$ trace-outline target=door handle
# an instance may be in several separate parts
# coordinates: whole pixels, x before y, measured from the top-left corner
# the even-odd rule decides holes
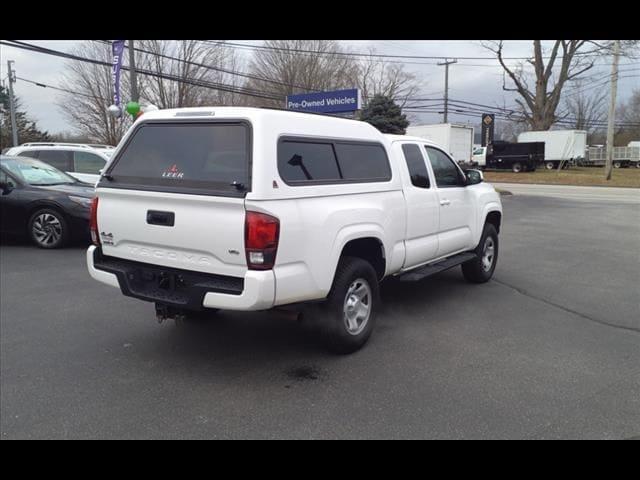
[[[440,201],[440,205],[443,206],[450,205],[450,200],[445,199]]]
[[[148,210],[147,215],[146,219],[148,224],[173,227],[175,222],[175,216],[174,212],[169,212]]]

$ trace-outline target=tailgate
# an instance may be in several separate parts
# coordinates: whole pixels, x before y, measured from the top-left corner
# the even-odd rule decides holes
[[[247,269],[244,251],[244,199],[240,198],[191,195],[117,189],[98,189],[98,228],[104,255],[182,269],[233,276],[244,276]]]

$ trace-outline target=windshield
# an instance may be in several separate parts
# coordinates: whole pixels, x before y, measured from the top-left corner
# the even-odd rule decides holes
[[[44,186],[78,183],[74,178],[47,164],[36,160],[20,158],[21,159],[3,159],[2,164],[6,169],[20,180],[30,185],[39,186]]]

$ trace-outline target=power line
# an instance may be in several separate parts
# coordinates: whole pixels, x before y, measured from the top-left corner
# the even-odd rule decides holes
[[[293,48],[289,48],[261,45],[240,44],[231,42],[224,42],[208,40],[206,42],[253,49],[269,50],[322,55],[357,57],[380,58],[426,59],[435,60],[445,60],[454,57],[463,60],[496,60],[496,57],[466,57],[451,55],[447,57],[443,56],[406,55],[377,54],[373,53],[351,52],[329,52],[318,50],[314,50]],[[503,57],[504,60],[528,60],[534,57]],[[552,58],[549,56],[544,56],[541,58]]]
[[[173,75],[158,73],[143,69],[135,68],[140,74],[155,77],[162,78],[173,81],[186,83],[207,88],[215,89],[243,95],[253,96],[278,100],[282,100],[282,96],[271,96],[260,90],[242,88],[231,85],[184,78]],[[83,57],[29,44],[25,42],[10,41],[14,43],[9,43],[0,40],[0,44],[14,47],[36,52],[100,65],[110,67],[110,63],[104,61]],[[481,110],[474,107],[480,107],[498,112],[506,118],[513,119],[516,111],[495,106],[486,105],[460,100],[451,99],[452,104],[468,104],[459,109],[465,112],[476,114]],[[421,112],[430,113],[426,110],[417,110],[422,106],[407,106],[404,110],[408,112]],[[436,98],[423,98],[413,99],[409,98],[408,101],[416,101],[437,102],[443,100]],[[39,85],[63,91],[66,89],[50,86],[43,84]],[[571,122],[571,120],[563,119],[556,122],[558,124]],[[423,107],[435,108],[440,105],[426,105]],[[67,91],[68,93],[79,94],[78,92]],[[620,125],[636,125],[630,123]],[[595,85],[588,88],[592,88],[599,85]],[[123,67],[126,71],[129,68]],[[21,80],[28,81],[26,78]],[[31,81],[33,83],[39,83]]]
[[[106,102],[111,101],[102,97],[90,95],[84,93],[78,92],[63,88],[45,84],[40,82],[38,82],[21,77],[15,77],[22,81],[33,84],[40,87],[45,88],[49,88],[67,93],[94,99],[97,98]]]
[[[198,66],[203,68],[246,78],[257,80],[282,86],[291,87],[313,92],[319,91],[298,85],[286,83],[239,71],[226,69],[221,67],[214,67],[214,66],[179,58],[172,56],[151,51],[137,47],[133,50],[140,52],[156,56],[191,65]],[[110,42],[103,40],[95,40],[95,42],[110,44]],[[129,48],[126,44],[125,48]]]
[[[454,106],[449,111],[459,115],[479,118],[482,113],[488,113],[484,110],[478,109],[471,107]],[[417,113],[435,113],[442,114],[443,110],[434,109],[437,105],[426,108],[406,107],[402,112]],[[526,116],[506,114],[498,111],[491,112],[499,119],[507,120],[526,121]],[[574,126],[578,120],[567,118],[562,118],[555,121],[553,124],[565,126]],[[599,128],[605,128],[606,122],[589,118],[591,119],[584,119],[585,122],[594,127]],[[635,127],[640,126],[640,123],[625,122],[616,124],[622,127]]]
[[[190,84],[196,86],[224,91],[231,93],[275,100],[282,100],[282,97],[259,93],[259,91],[241,87],[225,84],[184,78],[173,75],[161,73],[139,68],[135,68],[137,72],[143,75],[160,78]],[[13,47],[69,59],[91,63],[104,66],[111,67],[109,62],[93,59],[33,45],[29,44],[25,42],[11,41],[12,43],[0,40],[0,44]],[[129,70],[127,66],[123,66],[123,70]]]

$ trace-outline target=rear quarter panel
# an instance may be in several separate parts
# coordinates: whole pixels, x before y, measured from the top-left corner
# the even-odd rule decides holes
[[[342,249],[350,240],[367,237],[377,238],[383,246],[388,272],[400,268],[404,260],[404,249],[405,215],[404,198],[401,191],[383,191],[344,195],[322,196],[280,200],[246,201],[246,209],[270,213],[280,219],[280,237],[274,272],[276,279],[276,305],[284,304],[325,297],[329,292]]]

